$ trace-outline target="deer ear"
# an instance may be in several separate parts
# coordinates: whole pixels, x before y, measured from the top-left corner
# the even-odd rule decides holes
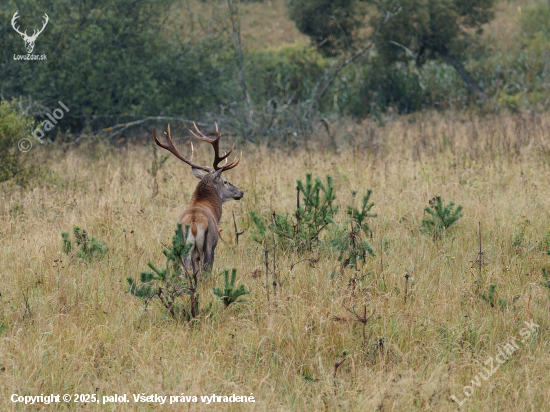
[[[216,171],[213,173],[213,177],[216,178],[220,176],[223,171],[223,168],[220,168],[220,169]]]
[[[194,168],[192,168],[192,170],[196,178],[197,177],[200,181],[206,174],[206,173],[198,169]]]

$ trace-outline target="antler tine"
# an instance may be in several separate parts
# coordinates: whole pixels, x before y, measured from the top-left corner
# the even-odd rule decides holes
[[[193,162],[194,152],[192,143],[191,145],[191,156],[190,160],[187,159],[182,155],[178,151],[173,144],[170,132],[170,125],[168,124],[167,132],[163,132],[166,136],[166,144],[161,143],[157,138],[155,129],[153,129],[153,135],[155,143],[162,148],[169,151],[173,154],[179,159],[193,168],[202,170],[208,172],[214,171],[209,167],[195,164]]]
[[[197,125],[193,122],[194,127],[197,133],[196,133],[191,130],[190,131],[193,136],[198,139],[209,143],[214,147],[215,156],[213,164],[214,170],[218,170],[222,168],[218,166],[221,161],[226,160],[233,150],[233,148],[222,156],[219,155],[219,141],[222,135],[222,131],[218,131],[218,127],[216,122],[215,126],[217,135],[215,139],[211,139],[207,137],[198,129]],[[229,170],[223,165],[224,170]]]
[[[223,166],[223,170],[226,171],[231,169],[237,166],[239,163],[242,157],[242,150],[238,159],[237,158],[232,162],[228,164],[224,164]],[[227,162],[227,159],[226,160]]]

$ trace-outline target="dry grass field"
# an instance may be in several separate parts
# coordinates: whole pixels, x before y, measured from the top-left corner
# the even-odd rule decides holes
[[[550,225],[550,115],[519,114],[489,118],[448,115],[409,116],[380,128],[370,123],[335,126],[337,152],[322,132],[303,149],[289,152],[240,144],[244,160],[226,176],[246,192],[243,201],[225,204],[213,276],[200,285],[202,307],[213,301],[210,315],[201,317],[195,325],[172,320],[154,301],[147,307],[128,292],[127,278],[147,269],[147,263],[163,264],[162,245],[170,242],[178,216],[188,202],[196,181],[188,167],[172,157],[159,173],[159,194],[152,198],[151,145],[109,146],[85,144],[65,152],[55,150],[37,155],[45,174],[38,186],[25,190],[5,184],[1,186],[0,233],[0,410],[134,410],[387,411],[543,411],[550,402],[549,291],[542,284],[541,268],[550,261],[541,245]],[[329,275],[338,264],[335,254],[322,245],[311,253],[316,263],[304,262],[290,270],[290,265],[301,258],[293,254],[278,254],[279,282],[276,299],[266,300],[262,247],[252,240],[248,211],[294,211],[296,179],[303,179],[307,170],[318,176],[332,175],[342,218],[353,188],[361,194],[373,188],[373,246],[378,256],[369,259],[354,288],[350,288],[351,269],[342,276]],[[435,195],[464,206],[464,216],[439,241],[420,231],[424,208]],[[107,244],[108,254],[91,262],[63,253],[60,233],[78,225]],[[211,290],[220,285],[222,268],[238,269],[238,279],[250,292],[247,302],[223,308]],[[9,401],[12,395],[97,394],[101,403],[27,406]],[[491,377],[473,384],[488,358],[495,357],[510,338],[517,338],[518,347]],[[133,402],[133,394],[182,395],[198,396],[198,403],[173,405]],[[200,403],[200,395],[254,396],[255,403]],[[480,296],[496,283],[497,299],[508,299],[508,306],[492,305]],[[540,327],[521,344],[524,322],[533,320]],[[248,228],[237,246],[233,234],[233,211],[241,228]],[[479,222],[485,260],[480,275],[477,263]],[[101,404],[103,397],[126,394],[130,402]],[[372,315],[364,328],[346,308]],[[450,396],[462,401],[466,384],[474,391],[461,408]],[[209,147],[197,145],[200,159],[210,159]],[[173,128],[173,136],[183,136],[183,129]],[[184,139],[178,140],[182,151],[189,149]],[[413,274],[405,287],[406,272]],[[335,374],[335,363],[344,360]]]

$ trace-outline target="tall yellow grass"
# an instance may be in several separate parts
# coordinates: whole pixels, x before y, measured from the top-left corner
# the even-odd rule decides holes
[[[64,153],[53,150],[44,155],[45,176],[39,186],[24,191],[4,183],[0,213],[0,410],[26,410],[24,406],[10,402],[11,395],[95,393],[100,396],[117,394],[206,395],[254,395],[255,404],[173,405],[172,410],[312,410],[455,411],[458,407],[450,395],[464,398],[463,389],[509,338],[518,337],[524,321],[532,320],[540,326],[537,333],[469,397],[462,410],[542,411],[550,404],[549,295],[541,285],[541,269],[550,259],[538,247],[550,224],[550,115],[519,114],[499,117],[471,118],[461,115],[407,117],[381,128],[370,123],[333,125],[337,151],[321,128],[305,148],[289,151],[243,146],[243,161],[226,176],[246,192],[243,201],[225,204],[221,225],[223,241],[218,245],[214,276],[200,287],[202,306],[214,301],[211,317],[203,318],[196,327],[173,321],[153,303],[144,311],[142,303],[127,293],[127,278],[147,269],[147,262],[163,264],[162,245],[170,242],[178,215],[189,200],[196,181],[189,168],[172,158],[159,175],[159,195],[151,198],[151,146],[84,146]],[[296,255],[279,255],[280,274],[277,301],[266,299],[262,249],[251,240],[249,228],[236,246],[233,234],[232,210],[241,228],[247,228],[249,210],[292,211],[295,204],[295,181],[308,171],[317,176],[332,175],[342,209],[351,200],[350,190],[374,190],[375,211],[373,244],[378,256],[370,260],[353,293],[349,287],[350,272],[332,279],[329,274],[338,264],[336,256],[323,249],[316,264],[305,262],[289,270]],[[435,241],[419,230],[425,206],[435,194],[464,206],[464,216],[444,239]],[[76,224],[106,242],[110,250],[105,258],[88,263],[62,254],[60,231],[70,231]],[[247,303],[223,309],[211,292],[223,268],[238,268],[238,281],[251,290]],[[486,292],[491,283],[497,284],[498,297],[518,300],[506,309],[491,306],[476,294],[476,289]],[[131,402],[123,404],[87,405],[90,410],[158,410],[163,406]],[[366,340],[360,323],[334,320],[354,318],[345,308],[374,314],[365,327]],[[478,221],[481,225],[483,248],[487,260],[477,285]],[[519,226],[525,226],[525,238],[517,249],[510,241]],[[405,274],[413,270],[405,303]],[[198,147],[202,159],[209,158],[208,147]],[[334,364],[347,354],[334,379]],[[57,408],[63,411],[80,405],[60,403]]]

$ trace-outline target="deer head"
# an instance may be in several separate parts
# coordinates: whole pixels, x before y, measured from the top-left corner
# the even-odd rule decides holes
[[[232,153],[233,148],[222,156],[219,155],[219,141],[222,135],[222,130],[219,131],[216,123],[216,137],[213,139],[206,137],[197,127],[193,122],[196,132],[190,131],[193,136],[199,140],[205,141],[211,144],[214,149],[214,159],[212,167],[195,164],[193,161],[194,153],[193,145],[191,142],[191,155],[189,160],[180,154],[173,144],[170,132],[170,125],[165,133],[167,141],[166,144],[162,144],[158,139],[153,128],[153,136],[157,145],[169,151],[182,161],[190,166],[195,176],[200,180],[212,184],[216,189],[222,203],[232,200],[239,200],[244,196],[244,192],[229,182],[225,177],[221,176],[222,172],[232,169],[238,165],[242,156],[230,163],[227,162],[227,158]],[[219,167],[219,163],[225,160],[224,164]]]
[[[16,28],[16,21],[18,17],[18,11],[16,11],[12,18],[11,24],[13,28],[17,33],[21,35],[26,44],[27,53],[30,54],[32,53],[34,48],[35,42],[39,34],[43,31],[47,24],[49,20],[48,16],[45,12],[43,17],[44,19],[43,26],[39,31],[34,30],[32,35],[28,36],[26,32],[21,32],[18,25]]]

